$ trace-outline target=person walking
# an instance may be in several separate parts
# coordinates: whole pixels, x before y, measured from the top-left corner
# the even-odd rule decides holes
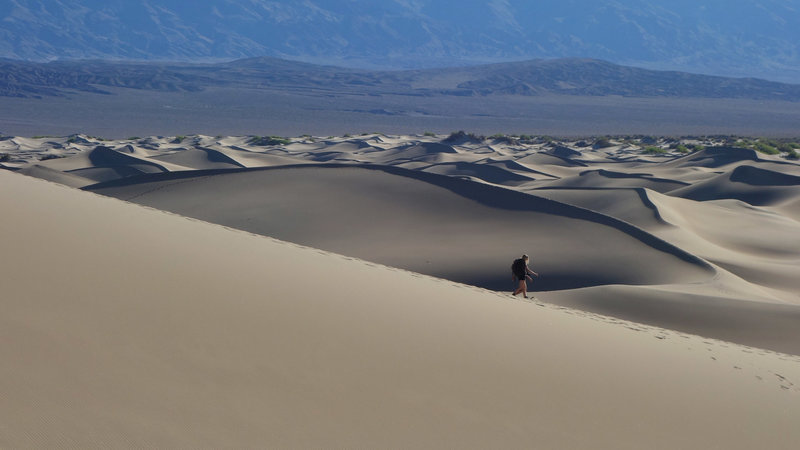
[[[512,272],[512,280],[518,280],[519,282],[518,286],[512,295],[516,296],[517,294],[522,293],[525,298],[528,298],[527,293],[527,286],[526,279],[530,278],[533,281],[530,275],[538,277],[538,274],[529,269],[528,265],[529,257],[526,253],[521,258],[514,260],[511,268]]]

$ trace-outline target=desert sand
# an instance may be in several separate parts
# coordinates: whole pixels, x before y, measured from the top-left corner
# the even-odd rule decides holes
[[[66,138],[4,138],[0,152],[8,155],[0,172],[3,289],[1,447],[390,447],[689,448],[795,448],[800,436],[794,417],[800,412],[800,238],[800,165],[750,150],[711,146],[691,154],[644,155],[633,143],[593,149],[575,141],[523,143],[500,140],[444,142],[443,136],[302,137],[266,146],[254,146],[247,137],[199,136],[102,141],[85,136]],[[510,263],[523,252],[533,255],[532,268],[540,273],[529,300],[511,296]]]
[[[668,149],[679,141],[664,139],[617,140],[605,149],[590,145],[592,141],[542,139],[525,141],[499,137],[478,141],[466,135],[451,141],[445,136],[375,136],[311,137],[255,142],[247,136],[180,136],[108,141],[81,135],[64,138],[6,138],[0,142],[0,152],[9,155],[4,165],[22,173],[191,217],[340,254],[497,291],[513,290],[508,267],[512,259],[526,252],[533,257],[532,266],[541,276],[531,287],[542,301],[777,351],[800,354],[800,283],[800,165],[797,161],[732,146],[720,138],[683,139],[684,146],[704,145],[705,149],[687,154]],[[663,148],[664,154],[644,154],[647,146]]]

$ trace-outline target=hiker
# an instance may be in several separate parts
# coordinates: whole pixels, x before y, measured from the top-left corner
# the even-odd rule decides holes
[[[518,288],[514,291],[513,295],[515,296],[521,292],[525,298],[528,298],[527,293],[527,289],[526,278],[530,278],[531,275],[538,277],[538,274],[532,271],[528,267],[529,256],[525,253],[521,258],[514,260],[511,268],[512,272],[512,280],[519,280]]]

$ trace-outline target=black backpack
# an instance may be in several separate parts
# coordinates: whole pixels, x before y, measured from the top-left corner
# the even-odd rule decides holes
[[[514,274],[519,277],[521,276],[524,277],[526,273],[525,269],[526,265],[524,259],[520,258],[515,260],[514,259],[513,265],[512,263],[511,269]]]

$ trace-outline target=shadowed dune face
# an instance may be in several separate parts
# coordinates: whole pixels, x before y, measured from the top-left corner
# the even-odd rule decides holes
[[[736,199],[757,206],[769,206],[788,202],[800,196],[800,177],[793,175],[741,164],[734,169],[707,180],[672,191],[669,195],[700,201],[704,201],[724,199]]]
[[[748,165],[743,165],[736,168],[730,175],[730,181],[748,184],[754,186],[800,186],[800,177],[769,170],[759,168]]]
[[[487,182],[509,186],[518,185],[532,180],[532,178],[515,173],[512,171],[490,165],[462,162],[458,163],[446,163],[436,164],[423,168],[425,172],[463,177],[473,177]]]
[[[91,149],[72,157],[60,158],[39,162],[40,166],[89,179],[95,182],[102,182],[115,180],[121,178],[153,173],[166,172],[170,169],[157,162],[141,157],[128,154],[124,147],[119,151],[103,145],[98,145]]]
[[[679,280],[705,281],[711,276],[711,270],[688,255],[641,233],[636,234],[613,219],[588,211],[531,196],[478,183],[409,171],[320,166],[224,173],[204,177],[137,183],[124,186],[94,189],[95,192],[281,239],[491,289],[507,289],[511,287],[510,261],[525,252],[533,256],[532,266],[543,274],[534,284],[536,290],[564,289],[605,284],[661,284]],[[309,271],[326,270],[309,261]]]
[[[547,184],[548,187],[565,187],[569,188],[580,187],[590,187],[594,188],[613,187],[645,187],[660,192],[668,192],[685,186],[688,184],[680,181],[655,177],[650,174],[617,172],[608,170],[599,169],[597,170],[590,170],[582,172],[577,176],[561,179]]]
[[[197,169],[220,168],[241,168],[245,166],[221,152],[208,149],[190,149],[166,155],[155,156],[154,159],[180,165],[188,168]]]
[[[743,161],[756,161],[759,159],[756,151],[748,149],[725,147],[715,147],[711,148],[707,148],[696,153],[677,159],[668,165],[687,167],[701,167],[716,168]]]

